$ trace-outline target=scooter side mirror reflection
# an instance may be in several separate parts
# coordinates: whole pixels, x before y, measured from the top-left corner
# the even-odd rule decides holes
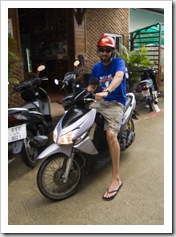
[[[58,79],[54,79],[54,83],[57,85],[59,85],[59,80]]]
[[[38,72],[42,71],[46,68],[45,67],[44,65],[40,65],[37,69]]]
[[[74,63],[74,66],[77,67],[80,63],[77,59]]]

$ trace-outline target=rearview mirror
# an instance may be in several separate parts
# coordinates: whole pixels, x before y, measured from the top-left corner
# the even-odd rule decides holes
[[[44,65],[40,65],[37,69],[38,72],[42,71],[46,68],[45,67]]]
[[[74,63],[74,66],[77,67],[80,63],[77,59]]]
[[[57,85],[59,85],[59,80],[58,79],[54,79],[54,83]]]

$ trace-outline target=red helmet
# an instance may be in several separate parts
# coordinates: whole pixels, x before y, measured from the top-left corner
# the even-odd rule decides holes
[[[109,36],[105,35],[103,36],[99,39],[99,40],[97,44],[97,47],[110,47],[114,49],[115,47],[115,42],[113,38]]]

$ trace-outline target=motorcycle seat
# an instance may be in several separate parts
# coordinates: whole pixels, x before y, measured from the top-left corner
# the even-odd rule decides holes
[[[13,108],[9,108],[8,111],[8,115],[10,115],[21,112],[22,111],[26,112],[29,110],[26,108],[19,107],[15,107]]]

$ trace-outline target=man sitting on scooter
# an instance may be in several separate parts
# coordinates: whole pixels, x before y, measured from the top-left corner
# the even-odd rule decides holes
[[[119,57],[117,58],[113,58],[113,54],[115,47],[115,42],[113,38],[105,35],[106,36],[101,37],[97,45],[97,53],[100,58],[101,62],[97,63],[93,66],[92,72],[90,76],[90,84],[87,89],[91,91],[95,89],[95,85],[91,85],[91,78],[98,78],[100,85],[102,88],[102,92],[96,93],[94,98],[98,101],[91,104],[91,108],[95,108],[98,112],[102,114],[105,120],[104,129],[106,132],[106,137],[108,142],[109,150],[112,162],[112,175],[110,185],[105,193],[102,198],[105,200],[111,200],[115,197],[119,190],[122,185],[119,172],[120,150],[120,146],[117,138],[117,134],[119,133],[121,122],[123,116],[126,100],[126,76],[125,78],[126,68],[125,63],[123,59]]]

